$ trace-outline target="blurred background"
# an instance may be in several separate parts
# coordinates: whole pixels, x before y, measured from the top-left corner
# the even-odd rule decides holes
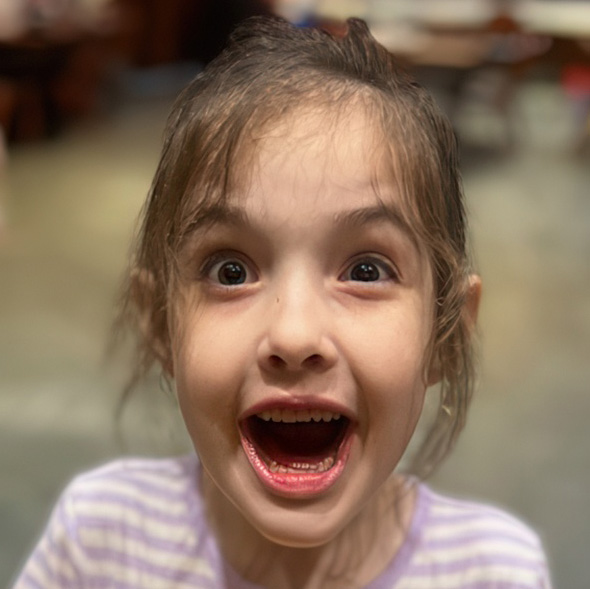
[[[171,395],[162,390],[156,375],[130,403],[119,421],[114,412],[129,369],[125,358],[106,362],[105,349],[135,221],[157,163],[165,119],[175,95],[221,48],[232,25],[252,14],[277,13],[300,25],[316,23],[339,34],[344,17],[365,17],[378,40],[394,51],[432,92],[458,128],[477,266],[483,277],[481,383],[466,430],[455,452],[431,482],[438,490],[495,503],[517,513],[540,532],[550,557],[556,588],[588,587],[589,470],[590,355],[590,1],[569,0],[0,0],[0,587],[9,583],[40,533],[57,495],[73,474],[122,454],[167,454],[187,449]]]

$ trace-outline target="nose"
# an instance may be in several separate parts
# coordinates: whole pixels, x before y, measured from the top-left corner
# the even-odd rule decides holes
[[[281,371],[285,372],[312,371],[322,372],[334,365],[337,360],[337,350],[331,329],[332,324],[329,303],[323,294],[309,284],[300,283],[279,289],[272,294],[264,321],[265,331],[260,343],[258,353],[259,364],[265,371]]]

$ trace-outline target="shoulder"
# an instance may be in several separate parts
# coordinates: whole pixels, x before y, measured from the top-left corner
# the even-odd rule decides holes
[[[125,521],[166,521],[172,525],[177,518],[186,518],[187,512],[194,508],[193,501],[198,495],[196,491],[196,459],[188,457],[156,460],[131,458],[117,460],[77,476],[68,486],[64,492],[61,501],[66,514],[74,517],[79,522],[84,522],[88,517],[95,521],[99,518],[106,522],[119,526]]]
[[[507,542],[511,540],[519,544],[536,548],[540,548],[540,541],[538,535],[527,525],[520,520],[503,509],[487,504],[450,497],[438,493],[425,486],[421,486],[420,491],[427,510],[428,536],[433,537],[475,538],[481,536],[498,540],[502,539]]]
[[[183,493],[196,484],[198,465],[196,457],[191,455],[181,457],[160,459],[134,458],[126,458],[115,460],[104,465],[83,473],[74,478],[64,493],[75,496],[82,494],[92,496],[94,492],[103,495],[108,492],[119,493],[128,497],[142,500],[150,496],[157,496],[168,493]]]
[[[84,586],[86,582],[99,584],[114,579],[134,587],[146,586],[164,588],[196,585],[215,576],[211,567],[209,534],[204,520],[198,492],[199,467],[195,455],[179,458],[155,460],[147,459],[126,459],[118,460],[77,476],[62,494],[47,528],[23,573],[23,577],[43,579],[42,587],[53,587],[49,580],[57,581],[55,586]]]
[[[503,510],[493,506],[443,496],[420,484],[418,494],[419,543],[411,563],[411,568],[415,578],[436,578],[438,584],[425,586],[461,587],[475,585],[479,587],[550,588],[545,554],[539,537],[531,528],[515,517]]]
[[[198,521],[201,515],[200,497],[198,490],[198,464],[195,456],[161,460],[132,458],[117,460],[77,476],[64,491],[61,501],[65,519],[76,527],[76,534],[83,544],[102,543],[112,546],[118,542],[127,546],[131,537],[137,545],[153,546],[163,544],[163,540],[168,538],[173,544],[180,542],[194,544]]]

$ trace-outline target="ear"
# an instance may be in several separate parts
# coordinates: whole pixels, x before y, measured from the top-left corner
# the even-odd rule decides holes
[[[156,281],[152,272],[144,268],[133,268],[129,276],[129,289],[132,301],[137,311],[137,328],[145,349],[149,350],[154,358],[160,363],[167,376],[173,377],[173,365],[168,332],[168,323],[166,310],[157,302]]]
[[[477,321],[482,291],[482,285],[480,276],[476,274],[471,274],[467,279],[467,290],[461,313],[462,315],[461,320],[468,331],[469,336],[473,335]],[[436,353],[434,353],[431,362],[427,375],[427,386],[432,386],[438,383],[442,377],[442,369],[440,363],[440,359]]]
[[[463,314],[465,321],[465,323],[471,333],[474,332],[477,321],[482,292],[482,284],[480,276],[476,274],[471,274],[468,279],[468,287],[465,301],[463,309]]]

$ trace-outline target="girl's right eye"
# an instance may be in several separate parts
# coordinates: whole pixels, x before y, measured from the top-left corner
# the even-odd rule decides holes
[[[243,261],[236,258],[226,257],[222,259],[216,257],[208,262],[203,270],[203,273],[207,279],[213,283],[225,286],[231,287],[249,283],[254,281],[254,274]]]

